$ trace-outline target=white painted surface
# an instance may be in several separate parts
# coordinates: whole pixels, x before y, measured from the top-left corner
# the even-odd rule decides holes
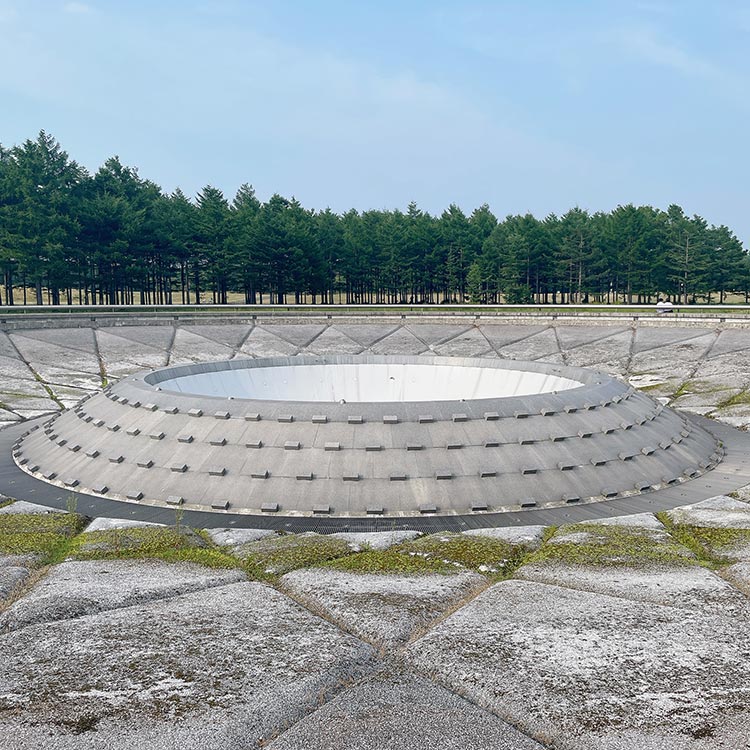
[[[264,367],[201,373],[166,380],[159,384],[161,389],[197,395],[281,401],[344,402],[407,402],[481,399],[527,395],[566,390],[580,386],[579,382],[549,374],[488,367],[421,364],[331,364]]]

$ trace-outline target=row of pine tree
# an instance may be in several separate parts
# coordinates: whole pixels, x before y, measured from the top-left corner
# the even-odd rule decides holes
[[[674,204],[663,210],[649,206],[620,205],[610,212],[590,213],[577,207],[560,216],[511,215],[499,221],[486,204],[467,215],[453,203],[439,216],[433,216],[411,203],[406,210],[314,211],[278,194],[261,203],[250,185],[242,185],[231,201],[212,185],[202,189],[193,202],[179,189],[170,195],[113,156],[93,176],[72,159],[54,138],[42,131],[36,139],[0,151],[0,304],[159,304],[243,301],[247,303],[588,303],[652,303],[658,295],[680,303],[724,301],[729,293],[750,294],[750,259],[735,234],[725,226],[714,226]]]

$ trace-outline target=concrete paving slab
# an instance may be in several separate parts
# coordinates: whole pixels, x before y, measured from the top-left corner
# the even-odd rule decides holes
[[[6,387],[13,388],[16,380],[29,381],[33,376],[28,365],[20,359],[20,357],[14,351],[13,356],[0,356],[0,376],[6,384]],[[31,380],[29,384],[34,383],[41,388],[36,381]]]
[[[476,357],[483,357],[489,353],[496,354],[490,343],[478,328],[472,328],[442,343],[435,344],[431,347],[435,353],[441,356]]]
[[[707,328],[698,328],[669,325],[670,326],[637,326],[633,350],[636,354],[647,351],[664,349],[665,347],[678,346],[683,343],[689,342],[699,337],[710,336],[715,340],[718,335],[718,331]]]
[[[411,645],[404,651],[407,663],[511,723],[547,745],[564,750],[701,750],[745,746],[750,726],[750,692],[746,677],[750,664],[750,635],[732,618],[523,581],[505,581],[490,588]]]
[[[363,323],[350,324],[346,323],[335,323],[332,327],[360,345],[364,350],[370,347],[377,341],[396,330],[397,326],[393,324],[385,323],[379,323],[375,324]]]
[[[394,674],[385,672],[345,690],[319,709],[304,718],[267,746],[269,750],[383,750],[490,750],[542,750],[542,746],[488,712],[428,681],[406,674]]]
[[[734,564],[724,568],[720,571],[720,575],[747,596],[750,597],[750,559],[734,563]]]
[[[492,324],[480,324],[480,330],[496,350],[515,344],[547,329],[549,325],[530,322],[528,323]]]
[[[99,363],[95,349],[92,329],[88,328],[75,329],[50,330],[43,333],[55,334],[58,341],[55,343],[43,340],[38,336],[43,331],[24,331],[23,334],[13,333],[10,337],[25,360],[31,364],[46,379],[46,372],[70,371],[94,374],[99,373]],[[66,344],[69,337],[81,345]],[[79,334],[83,339],[75,339],[75,334]],[[86,345],[81,344],[85,339]]]
[[[90,356],[95,353],[94,331],[91,327],[83,326],[74,328],[47,328],[25,329],[21,335],[26,338],[40,343],[76,350]],[[11,335],[15,339],[16,334]]]
[[[311,343],[304,351],[314,354],[360,354],[364,349],[362,345],[347,336],[346,334],[332,326],[329,326],[318,336]]]
[[[256,326],[242,346],[240,352],[246,355],[257,357],[284,356],[291,356],[298,353],[299,347],[285,340],[280,338],[270,331],[260,326]]]
[[[125,339],[139,345],[136,351],[143,345],[149,348],[155,348],[164,351],[165,355],[169,351],[175,330],[171,324],[169,325],[131,325],[107,327],[106,332]]]
[[[214,324],[202,324],[190,325],[187,330],[191,333],[202,337],[210,341],[221,344],[235,350],[239,348],[250,332],[252,328],[251,323],[234,324],[230,323]]]
[[[565,353],[568,364],[581,367],[587,367],[602,362],[625,359],[629,356],[632,339],[632,331],[628,330],[618,332],[605,338],[600,338],[590,343],[580,342],[572,348],[568,348],[568,344],[564,342],[563,338],[558,328],[558,332],[561,336],[561,348]]]
[[[266,537],[275,535],[276,531],[264,529],[245,529],[223,528],[214,528],[206,530],[206,532],[214,543],[221,546],[233,547],[252,542],[257,541]]]
[[[52,513],[64,513],[65,511],[58,509],[21,500],[15,500],[12,504],[0,507],[0,515],[32,514],[45,515]]]
[[[717,339],[709,352],[708,357],[712,358],[730,353],[747,351],[750,350],[750,329],[727,329],[720,331]]]
[[[598,342],[608,341],[612,344],[611,339],[625,333],[632,336],[632,329],[627,325],[613,325],[557,325],[556,329],[562,350],[569,352],[575,348],[594,345]]]
[[[530,526],[487,528],[483,528],[467,530],[461,533],[471,536],[484,536],[505,541],[514,545],[522,545],[530,550],[537,549],[541,544],[547,526],[535,525]]]
[[[663,373],[682,381],[692,378],[696,367],[701,358],[707,353],[716,337],[716,333],[712,333],[687,339],[677,343],[641,350],[631,358],[631,369],[635,372]]]
[[[727,496],[717,496],[701,502],[668,511],[668,515],[674,523],[710,528],[741,529],[750,529],[750,504]]]
[[[0,564],[0,605],[16,592],[28,578],[30,574],[29,569],[25,567]]]
[[[164,524],[128,519],[100,517],[96,517],[84,530],[88,533],[96,531],[101,531],[117,529],[122,529],[144,527],[164,526]]]
[[[28,593],[0,615],[0,631],[5,632],[32,625],[84,616],[104,611],[143,604],[147,602],[243,581],[246,577],[241,571],[212,569],[190,563],[169,563],[157,560],[99,560],[95,561],[67,561],[52,567],[47,575]]]
[[[375,550],[384,550],[400,543],[418,538],[421,534],[421,532],[410,530],[405,530],[401,531],[367,532],[339,532],[331,535],[344,540],[354,549],[358,550],[368,548]]]
[[[638,601],[689,609],[696,611],[738,617],[746,621],[750,616],[750,602],[742,594],[713,572],[697,565],[690,566],[649,565],[638,568],[629,566],[590,566],[547,561],[523,566],[516,571],[515,577],[524,580],[614,596]]]
[[[556,354],[560,352],[555,332],[552,328],[547,328],[530,337],[517,342],[505,345],[497,352],[503,357],[518,360],[533,360]]]
[[[152,750],[241,750],[257,746],[303,716],[330,691],[359,674],[372,657],[372,649],[307,612],[280,593],[259,583],[237,583],[160,601],[69,620],[22,628],[0,637],[0,683],[3,687],[0,708],[0,736],[13,738],[12,750],[92,750],[104,747],[123,750],[146,746]]]
[[[447,341],[469,332],[471,328],[471,324],[462,323],[457,325],[444,323],[415,323],[411,322],[403,326],[409,331],[426,344],[431,349]]]
[[[191,328],[177,328],[175,336],[170,353],[170,364],[174,364],[180,361],[190,362],[225,359],[230,359],[235,353],[234,349],[219,342],[212,341],[193,332]]]
[[[369,348],[369,351],[376,354],[391,354],[414,355],[420,354],[429,351],[429,345],[425,343],[405,327],[401,327],[384,338],[378,341]]]
[[[283,588],[314,611],[321,611],[348,631],[382,648],[393,648],[428,627],[430,623],[486,586],[486,579],[478,574],[464,573],[450,576],[436,575],[407,576],[401,575],[359,574],[325,569],[308,569],[291,572],[281,578]]]
[[[123,377],[139,370],[156,368],[166,366],[168,355],[166,350],[157,346],[151,346],[145,343],[134,341],[118,334],[117,330],[100,329],[96,332],[99,351],[108,375]]]
[[[663,532],[665,529],[664,525],[653,514],[647,513],[636,514],[591,520],[589,523],[597,525],[610,525],[649,529]]]
[[[275,323],[264,323],[263,326],[268,332],[300,349],[307,347],[326,329],[326,324],[300,322],[287,324]]]

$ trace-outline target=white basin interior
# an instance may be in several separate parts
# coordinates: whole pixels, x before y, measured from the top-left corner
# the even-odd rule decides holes
[[[492,367],[422,364],[386,364],[360,363],[356,364],[321,364],[246,368],[193,374],[173,378],[158,383],[161,389],[189,394],[230,398],[283,401],[322,402],[405,402],[467,400],[529,395],[566,390],[581,386],[580,382],[550,374]]]

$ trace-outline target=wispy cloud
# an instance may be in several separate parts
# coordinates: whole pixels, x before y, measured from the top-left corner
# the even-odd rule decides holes
[[[745,71],[729,68],[692,50],[671,39],[667,39],[651,27],[635,27],[616,32],[622,50],[639,61],[673,71],[686,78],[709,85],[713,90],[743,109],[748,109],[748,96],[750,92],[750,78]]]
[[[688,76],[695,76],[709,79],[725,75],[718,66],[694,53],[689,52],[677,44],[660,38],[652,29],[647,28],[626,29],[620,33],[621,43],[625,50],[644,61],[668,68]]]
[[[92,7],[84,3],[75,1],[73,2],[67,2],[63,7],[64,12],[71,14],[86,14],[92,12]]]

